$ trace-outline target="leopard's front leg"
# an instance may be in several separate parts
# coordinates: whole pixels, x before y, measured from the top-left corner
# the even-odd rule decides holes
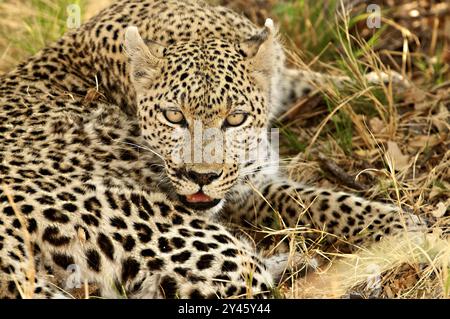
[[[263,183],[256,185],[250,182],[240,190],[241,196],[236,196],[236,200],[229,202],[225,210],[229,221],[233,223],[249,226],[256,238],[266,237],[267,232],[259,232],[255,229],[277,230],[295,227],[308,242],[320,240],[329,243],[339,242],[344,243],[358,244],[364,241],[377,241],[387,235],[395,235],[405,230],[412,231],[423,229],[423,225],[417,216],[404,212],[393,206],[382,203],[369,201],[351,194],[306,186],[296,182],[281,178],[277,180],[267,180]]]

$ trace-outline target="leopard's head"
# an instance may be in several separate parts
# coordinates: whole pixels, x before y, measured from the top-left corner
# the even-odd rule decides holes
[[[255,151],[268,125],[269,111],[275,77],[280,67],[277,61],[280,48],[274,39],[273,27],[269,24],[248,40],[238,43],[216,38],[176,42],[166,46],[142,39],[136,27],[128,27],[125,36],[125,49],[129,56],[130,70],[130,78],[136,91],[138,117],[142,134],[149,148],[163,159],[166,173],[176,193],[184,204],[196,210],[217,211],[230,189],[245,177],[247,171],[243,168],[254,162]]]

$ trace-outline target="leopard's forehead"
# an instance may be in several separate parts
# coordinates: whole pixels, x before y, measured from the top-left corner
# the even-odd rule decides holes
[[[263,113],[264,103],[260,90],[254,81],[246,63],[244,54],[238,49],[234,43],[218,39],[210,39],[178,43],[167,47],[164,51],[164,58],[165,62],[160,74],[155,80],[150,89],[158,94],[153,98],[168,104],[172,103],[179,106],[189,115],[194,117],[213,118],[226,116],[226,114],[237,109],[248,112]]]

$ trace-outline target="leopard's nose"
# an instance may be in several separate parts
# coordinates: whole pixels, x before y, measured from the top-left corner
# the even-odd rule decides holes
[[[192,181],[201,186],[210,184],[212,182],[218,178],[219,178],[222,173],[223,172],[218,173],[214,172],[203,173],[199,173],[191,170],[186,172],[186,176]]]

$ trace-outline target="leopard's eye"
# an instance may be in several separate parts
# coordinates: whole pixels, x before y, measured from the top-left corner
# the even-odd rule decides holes
[[[230,114],[226,119],[224,125],[230,127],[236,127],[241,125],[244,123],[248,116],[248,114],[244,113],[232,113],[234,114]]]
[[[183,124],[185,123],[185,119],[181,111],[175,110],[165,110],[164,113],[165,118],[170,122],[174,124]]]

